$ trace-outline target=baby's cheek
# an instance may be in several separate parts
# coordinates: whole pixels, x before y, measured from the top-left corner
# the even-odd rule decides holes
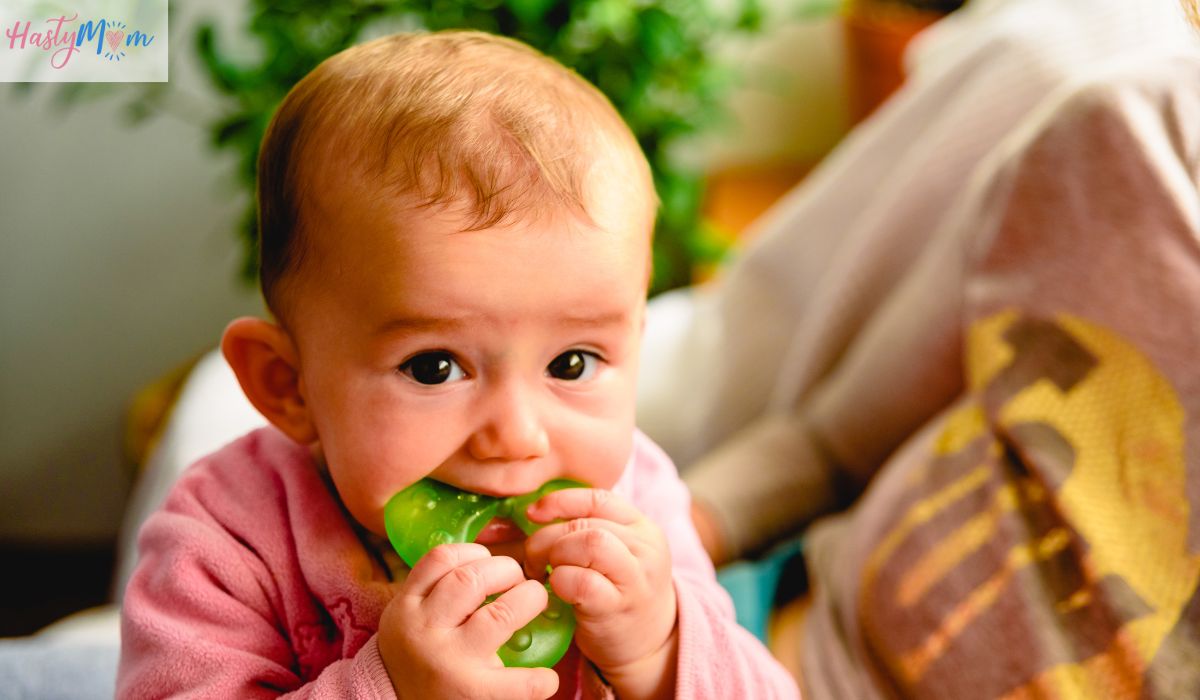
[[[584,454],[579,455],[578,464],[585,465],[580,473],[571,475],[576,479],[597,488],[611,489],[621,477],[632,451],[632,427],[627,431],[606,431],[605,439],[592,441]]]
[[[387,502],[396,492],[414,483],[425,475],[419,471],[395,466],[399,464],[407,466],[412,464],[411,460],[400,459],[377,441],[361,445],[363,449],[350,449],[328,450],[326,456],[329,474],[341,500],[349,513],[358,523],[376,535],[386,536],[383,512]],[[354,446],[343,443],[341,447]]]
[[[386,535],[382,508],[378,506],[374,490],[370,489],[369,485],[355,481],[344,474],[340,475],[338,471],[331,468],[330,474],[339,498],[352,518],[360,525],[375,534],[382,536]]]

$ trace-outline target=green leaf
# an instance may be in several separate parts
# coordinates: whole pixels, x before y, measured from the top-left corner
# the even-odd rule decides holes
[[[653,64],[660,64],[675,60],[686,51],[687,44],[679,22],[670,15],[656,8],[651,8],[640,14],[638,28],[638,39],[640,48],[647,61]]]
[[[233,115],[222,121],[217,123],[213,132],[213,145],[218,146],[224,145],[233,139],[244,133],[253,121],[253,115],[249,115],[243,113]]]
[[[556,0],[505,0],[504,3],[520,23],[528,25],[533,25],[541,22],[550,8],[554,6]]]
[[[223,92],[230,94],[238,94],[242,87],[241,77],[236,69],[221,57],[216,47],[215,28],[211,23],[203,23],[196,29],[196,45],[197,53],[214,84]]]

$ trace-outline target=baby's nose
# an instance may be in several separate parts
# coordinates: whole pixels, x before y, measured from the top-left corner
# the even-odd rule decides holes
[[[473,457],[480,460],[521,461],[545,456],[549,450],[549,438],[533,397],[525,390],[515,385],[496,389],[489,398],[483,413],[483,420],[470,438],[468,447]]]

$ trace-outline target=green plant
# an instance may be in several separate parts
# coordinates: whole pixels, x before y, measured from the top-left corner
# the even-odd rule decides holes
[[[722,100],[732,84],[732,73],[711,58],[713,39],[733,32],[755,32],[762,21],[757,0],[735,0],[732,13],[724,14],[697,0],[367,0],[332,3],[317,0],[251,1],[248,30],[262,58],[251,61],[232,59],[212,23],[200,26],[196,36],[197,51],[215,84],[229,99],[225,113],[210,127],[214,145],[238,153],[240,181],[252,192],[259,146],[269,118],[290,87],[325,58],[354,43],[399,28],[470,28],[508,35],[528,43],[578,72],[605,93],[625,118],[650,161],[662,205],[656,229],[652,294],[689,283],[693,265],[718,259],[726,249],[722,239],[701,219],[702,173],[678,165],[669,154],[672,144],[713,124],[722,116]],[[246,248],[244,273],[249,280],[256,274],[256,214],[252,203],[242,219],[241,231]]]

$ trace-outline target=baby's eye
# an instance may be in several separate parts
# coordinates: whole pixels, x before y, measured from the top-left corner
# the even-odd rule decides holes
[[[573,381],[584,381],[592,378],[596,372],[599,359],[594,353],[580,350],[570,350],[561,354],[549,363],[546,373],[557,379]]]
[[[436,385],[459,380],[465,377],[465,372],[450,353],[441,351],[423,353],[415,356],[403,363],[399,368],[400,372],[421,384],[428,385]]]

